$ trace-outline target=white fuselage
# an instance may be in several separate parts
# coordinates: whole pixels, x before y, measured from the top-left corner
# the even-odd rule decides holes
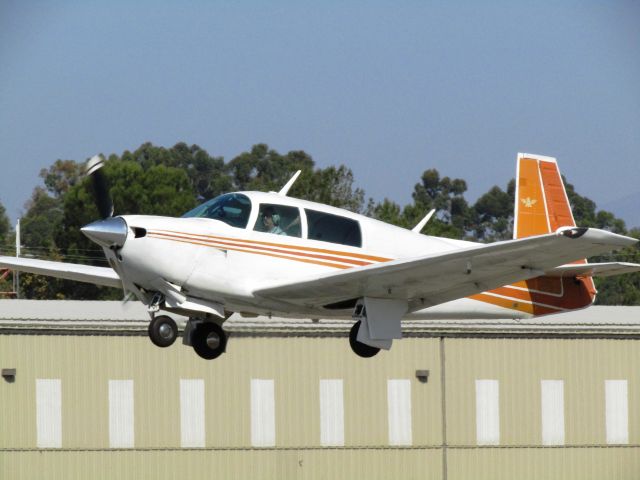
[[[225,310],[251,314],[273,314],[290,316],[323,317],[332,316],[349,317],[349,309],[329,310],[321,307],[293,305],[285,299],[265,299],[254,296],[252,292],[287,282],[307,280],[329,272],[407,257],[415,257],[467,247],[473,243],[424,235],[340,209],[272,193],[242,192],[251,201],[251,210],[245,228],[234,227],[222,221],[208,218],[177,218],[139,215],[123,216],[129,230],[124,246],[116,252],[105,249],[111,264],[122,278],[126,288],[136,293],[143,301],[148,300],[141,292],[154,292],[162,281],[175,287],[188,298],[222,305]],[[407,318],[454,318],[523,317],[530,315],[468,299],[463,299],[408,313]],[[361,247],[310,238],[308,215],[309,211],[326,213],[358,222],[361,234]],[[266,204],[298,208],[300,213],[299,237],[262,231],[259,206]]]

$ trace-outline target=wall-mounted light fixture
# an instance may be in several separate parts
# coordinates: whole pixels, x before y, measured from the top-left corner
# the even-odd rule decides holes
[[[429,370],[416,370],[415,374],[417,379],[422,383],[427,383],[428,381],[429,374]]]
[[[6,382],[13,383],[15,380],[16,373],[16,369],[14,368],[4,368],[0,371],[2,376]]]

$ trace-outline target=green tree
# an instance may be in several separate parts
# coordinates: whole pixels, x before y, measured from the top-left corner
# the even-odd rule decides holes
[[[6,241],[7,242],[11,231],[11,227],[9,219],[6,213],[5,207],[0,203],[0,245],[4,249]]]
[[[506,192],[497,186],[492,187],[488,192],[480,196],[473,206],[474,222],[474,238],[480,241],[495,241],[513,238],[514,201],[515,197],[515,181],[513,178],[508,184]]]
[[[337,207],[346,209],[357,213],[362,211],[364,202],[364,191],[358,188],[354,188],[354,177],[352,171],[342,165],[338,167],[333,166],[322,169],[317,169],[312,172],[307,171],[307,176],[297,180],[290,193],[292,196]]]
[[[452,179],[447,176],[441,178],[439,172],[435,169],[429,169],[424,172],[419,183],[415,186],[413,196],[415,206],[420,207],[425,213],[432,208],[436,208],[436,215],[430,230],[434,234],[454,238],[464,238],[472,225],[472,212],[464,196],[468,186],[463,179]]]
[[[626,230],[625,222],[621,219],[617,218],[613,213],[597,209],[596,203],[589,198],[579,195],[572,184],[568,183],[563,175],[564,183],[576,225],[584,227],[593,227],[607,230],[621,234],[625,234]]]
[[[596,304],[605,305],[640,305],[640,273],[629,274],[609,277],[595,278],[595,282],[598,293],[596,300]],[[592,259],[592,261],[622,261],[636,263],[640,263],[640,248],[638,244],[624,249],[609,256]],[[634,228],[626,234],[640,240],[640,229]]]
[[[222,157],[211,156],[208,152],[197,145],[189,146],[185,143],[181,142],[170,148],[159,147],[147,142],[133,152],[125,151],[120,158],[115,155],[110,156],[108,160],[117,160],[136,162],[146,171],[155,166],[171,167],[183,170],[187,175],[196,199],[200,201],[213,198],[232,189],[232,184],[228,174]]]
[[[46,189],[52,196],[57,198],[66,193],[69,189],[80,181],[82,173],[82,165],[79,164],[72,160],[62,160],[58,159],[47,169],[41,169],[39,176],[43,179]]]
[[[293,151],[283,155],[263,144],[258,144],[253,146],[249,152],[244,152],[237,156],[228,163],[226,169],[232,180],[232,188],[236,190],[277,191],[285,184],[296,170],[303,170],[303,177],[308,177],[314,167],[314,162],[306,153],[299,151]]]
[[[335,206],[357,212],[362,210],[364,202],[364,192],[360,189],[354,187],[354,179],[352,171],[344,166],[316,169],[313,159],[303,151],[292,151],[283,155],[263,144],[258,144],[253,146],[251,150],[238,155],[227,164],[227,171],[231,178],[232,185],[234,190],[272,191],[279,191],[297,170],[302,170],[301,174],[288,194],[293,197]]]
[[[412,195],[413,203],[402,208],[394,202],[387,199],[368,209],[370,215],[382,221],[406,228],[412,228],[432,209],[436,209],[436,213],[424,230],[430,235],[461,239],[469,236],[471,227],[473,223],[473,213],[464,197],[467,187],[466,182],[461,179],[452,179],[448,177],[441,177],[437,169],[429,169],[422,174],[420,183],[416,184]]]
[[[410,228],[406,221],[403,210],[398,204],[386,198],[383,201],[376,204],[369,208],[369,215],[374,218],[383,222],[398,226],[405,228]]]
[[[13,253],[10,242],[11,242],[11,226],[4,206],[0,202],[0,255],[14,254]],[[0,270],[0,292],[8,292],[12,291],[12,277],[5,271]],[[5,298],[2,294],[0,298]]]
[[[71,186],[78,182],[81,168],[74,162],[70,160],[57,160],[50,168],[41,170],[40,175],[46,187],[37,186],[34,190],[30,199],[25,205],[26,213],[22,216],[20,225],[21,235],[22,255],[32,257],[57,261],[63,260],[54,240],[54,234],[56,227],[61,221],[63,213],[61,196],[65,194]],[[40,299],[50,298],[57,299],[64,299],[68,292],[74,290],[74,283],[55,278],[22,273],[20,277],[20,295],[25,298]],[[94,255],[101,251],[95,247]],[[84,251],[83,259],[89,253]]]

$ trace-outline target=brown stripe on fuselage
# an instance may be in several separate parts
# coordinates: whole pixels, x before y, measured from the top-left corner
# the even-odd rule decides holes
[[[534,315],[541,315],[560,312],[561,309],[528,303],[524,303],[516,299],[496,297],[486,293],[474,294],[468,298],[501,307],[526,313]]]
[[[519,302],[532,302],[530,314],[541,315],[566,310],[573,310],[583,308],[592,304],[595,293],[591,278],[572,278],[539,277],[512,285],[506,285],[468,298],[494,304],[515,310],[524,311],[520,308],[512,307],[513,303],[520,306]],[[539,290],[541,281],[548,281],[550,280],[562,282],[562,297],[552,293],[545,293],[532,290]],[[485,294],[494,294],[508,297],[510,301],[497,303],[490,299],[495,298]],[[526,286],[527,290],[520,289],[523,282]],[[516,284],[519,288],[513,288]]]
[[[248,250],[242,248],[224,247],[217,247],[211,243],[199,242],[191,240],[176,238],[171,238],[164,236],[160,236],[152,233],[148,233],[147,237],[149,237],[189,244],[204,246],[221,250],[229,250],[247,253],[267,256],[318,265],[341,269],[353,268],[347,265],[319,261],[298,257],[293,257],[264,252],[260,252]],[[252,247],[244,247],[248,249]]]
[[[381,257],[351,252],[340,251],[310,247],[262,241],[212,235],[199,234],[166,230],[155,230],[158,232],[164,232],[172,234],[183,234],[190,235],[195,237],[210,238],[219,240],[230,241],[275,247],[292,249],[304,251],[322,253],[340,256],[350,257],[373,261],[374,262],[383,262],[392,260],[391,258]]]
[[[369,265],[372,263],[354,259],[323,255],[313,254],[291,250],[264,247],[238,243],[237,242],[217,240],[206,240],[198,238],[190,234],[175,234],[163,233],[160,231],[152,231],[155,236],[161,236],[169,238],[177,238],[194,240],[202,242],[207,242],[212,244],[244,248],[249,248],[262,251],[268,251],[276,253],[286,254],[318,259],[338,261],[358,266],[364,266]]]

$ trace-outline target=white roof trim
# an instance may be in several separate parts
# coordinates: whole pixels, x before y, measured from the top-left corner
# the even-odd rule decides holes
[[[498,337],[516,335],[522,337],[558,336],[623,337],[627,336],[640,337],[640,307],[608,306],[595,306],[572,312],[529,319],[448,320],[444,319],[403,321],[403,331],[409,335],[421,336],[461,336],[489,335]],[[0,334],[15,333],[25,334],[38,333],[80,335],[95,334],[147,336],[149,317],[144,306],[137,301],[123,305],[118,301],[68,301],[0,300]],[[346,341],[347,334],[353,324],[353,320],[331,319],[316,320],[275,317],[244,318],[235,313],[225,324],[225,329],[230,332],[259,337],[265,335],[344,336]],[[187,319],[170,313],[182,329]]]
[[[535,154],[523,153],[518,153],[518,159],[525,158],[531,159],[548,162],[557,163],[556,157],[552,157]]]

